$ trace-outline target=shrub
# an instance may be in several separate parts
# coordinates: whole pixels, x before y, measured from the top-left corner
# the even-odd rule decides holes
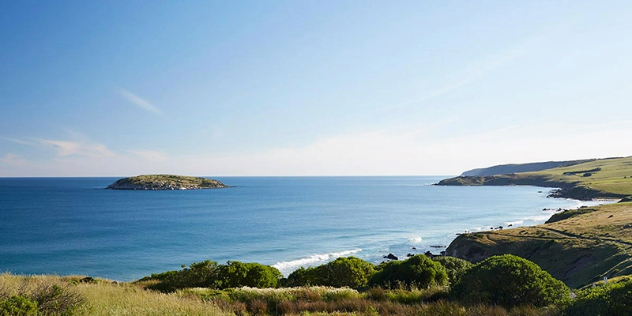
[[[445,267],[447,272],[448,278],[450,284],[456,284],[457,282],[467,269],[472,268],[473,264],[465,260],[459,258],[448,256],[439,256],[432,259],[438,262]]]
[[[347,287],[356,289],[364,287],[368,284],[368,281],[374,272],[374,265],[361,259],[354,257],[342,257],[318,267],[314,271],[316,275],[315,279],[319,281],[319,285],[337,287]]]
[[[214,261],[206,260],[202,262],[193,263],[187,268],[177,271],[169,271],[157,274],[153,274],[149,277],[142,278],[138,282],[159,281],[158,283],[146,285],[148,288],[165,292],[172,292],[179,289],[199,287],[206,287],[216,289],[221,289],[246,286],[259,288],[270,287],[276,287],[282,275],[276,268],[256,263],[244,263],[237,261],[229,261],[223,265],[219,265]]]
[[[577,298],[566,310],[566,314],[570,316],[583,315],[600,315],[604,316],[615,315],[632,315],[632,289],[632,281],[627,280],[623,282],[613,283],[603,286],[587,289],[579,292]]]
[[[309,277],[310,271],[308,274],[308,269],[304,268],[305,267],[300,267],[300,268],[292,272],[288,277],[283,279],[281,285],[284,287],[289,287],[308,286],[313,285]]]
[[[37,302],[33,301],[26,297],[21,295],[16,295],[0,301],[0,315],[5,316],[33,316],[38,315]]]
[[[24,281],[17,291],[13,292],[5,288],[0,288],[0,315],[58,315],[62,316],[67,315],[73,315],[85,302],[84,298],[78,294],[69,290],[67,287],[49,283],[40,283],[35,286],[31,286],[29,282]]]
[[[439,262],[436,262],[424,255],[416,255],[404,261],[392,261],[384,263],[378,266],[378,271],[371,279],[369,285],[391,288],[395,288],[403,286],[408,288],[415,287],[428,287],[434,285],[443,285],[447,284],[448,278],[446,270]]]
[[[164,292],[171,292],[180,289],[192,287],[215,287],[218,279],[218,273],[219,267],[216,261],[205,260],[197,263],[192,263],[187,269],[183,264],[183,269],[178,271],[169,271],[157,274],[153,274],[149,277],[142,278],[138,281],[159,280],[159,283],[148,286],[151,289],[158,290]]]
[[[366,287],[370,278],[374,273],[374,264],[355,257],[340,257],[333,261],[316,267],[304,268],[300,268],[289,275],[285,282],[285,286],[306,286],[313,285],[337,287],[347,287],[355,289]]]
[[[258,263],[244,263],[237,261],[230,261],[225,265],[220,265],[218,275],[218,284],[219,288],[231,288],[247,286],[248,287],[261,288],[276,287],[282,276],[279,270],[273,267],[262,265]]]
[[[36,288],[30,296],[32,300],[37,302],[38,310],[45,315],[73,315],[78,308],[85,303],[85,299],[78,294],[70,291],[65,287],[55,284],[43,284]]]
[[[506,307],[525,305],[543,306],[567,299],[571,293],[568,287],[532,262],[513,255],[503,255],[488,258],[474,266],[465,272],[459,281],[451,290],[452,296],[461,299],[467,303],[497,304]]]

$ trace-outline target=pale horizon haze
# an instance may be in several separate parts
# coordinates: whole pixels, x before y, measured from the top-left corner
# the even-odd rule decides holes
[[[466,170],[500,164],[632,156],[632,35],[632,1],[146,1],[0,1],[0,177],[99,176],[128,176],[152,173],[217,176],[456,175]]]

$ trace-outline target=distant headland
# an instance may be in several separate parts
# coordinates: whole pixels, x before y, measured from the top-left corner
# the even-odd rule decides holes
[[[207,189],[224,188],[229,187],[219,181],[205,178],[175,175],[157,174],[159,175],[142,175],[120,179],[107,187],[106,189],[121,190],[190,190]]]

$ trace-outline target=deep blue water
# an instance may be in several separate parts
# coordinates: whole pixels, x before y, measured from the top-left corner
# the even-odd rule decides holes
[[[286,274],[302,264],[319,264],[338,255],[353,255],[378,263],[384,255],[391,253],[403,257],[408,253],[438,252],[444,249],[430,246],[447,246],[458,232],[478,230],[501,225],[531,225],[544,222],[551,214],[542,208],[567,208],[580,206],[579,201],[545,198],[549,189],[533,187],[446,187],[429,185],[439,181],[442,177],[225,177],[216,179],[236,187],[226,189],[183,191],[116,191],[103,189],[118,178],[0,178],[0,272],[8,271],[18,274],[81,274],[123,280],[133,280],[153,273],[177,269],[183,264],[209,259],[222,263],[228,260],[253,261],[277,266]]]

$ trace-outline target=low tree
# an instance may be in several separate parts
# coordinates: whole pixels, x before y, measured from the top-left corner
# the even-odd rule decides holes
[[[336,287],[349,287],[355,289],[366,287],[369,279],[374,272],[374,265],[361,259],[354,257],[342,257],[319,267],[315,268],[316,280],[321,280],[321,285]]]
[[[222,289],[246,286],[259,288],[276,287],[282,276],[279,270],[273,267],[263,265],[256,263],[244,263],[237,261],[229,261],[224,265],[220,265],[218,275],[218,287]]]
[[[246,286],[259,288],[276,287],[282,275],[277,268],[256,263],[244,263],[237,261],[229,261],[225,264],[218,265],[216,261],[205,260],[205,261],[191,264],[188,268],[184,266],[182,270],[164,272],[140,279],[139,281],[147,281],[158,280],[159,282],[148,286],[148,288],[165,292],[172,292],[178,289],[197,287],[205,287],[217,289],[222,289]]]
[[[168,271],[161,273],[153,274],[149,277],[142,278],[138,281],[160,280],[160,282],[149,286],[149,288],[165,292],[171,292],[179,289],[193,287],[216,287],[218,280],[219,265],[214,261],[206,260],[201,262],[193,263],[187,268],[184,264],[181,270],[173,271]]]
[[[370,285],[382,287],[393,288],[404,286],[408,288],[413,287],[427,287],[435,285],[445,285],[448,281],[448,276],[445,267],[424,255],[416,255],[404,261],[392,261],[384,263],[378,266],[378,272],[371,278]]]
[[[523,305],[543,306],[565,300],[570,296],[570,290],[566,285],[553,277],[533,262],[513,255],[503,255],[490,257],[468,269],[451,289],[452,296],[466,303],[475,304],[497,304],[508,308]]]
[[[303,286],[314,285],[338,287],[347,287],[355,289],[363,288],[367,286],[369,280],[375,271],[373,264],[356,257],[340,257],[333,261],[316,267],[300,268],[291,273],[285,281],[287,286]]]
[[[453,285],[456,284],[461,277],[465,272],[474,265],[468,261],[459,258],[448,256],[438,256],[433,258],[434,261],[438,262],[445,267],[448,277],[449,283]]]

